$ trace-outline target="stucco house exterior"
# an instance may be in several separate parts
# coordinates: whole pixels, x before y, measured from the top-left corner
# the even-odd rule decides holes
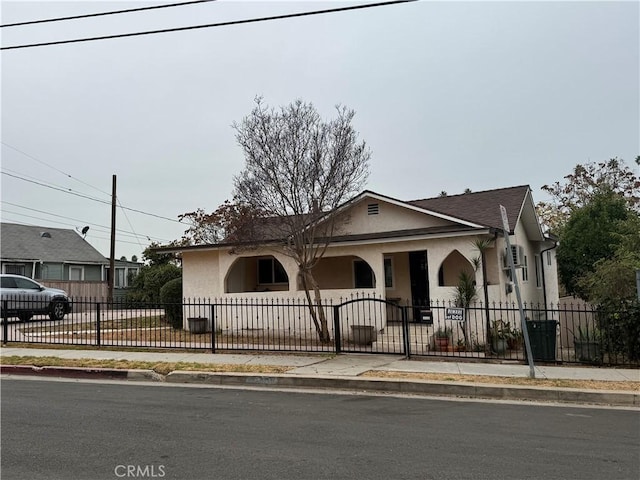
[[[339,231],[313,272],[321,290],[323,299],[338,303],[357,294],[412,305],[428,305],[432,302],[453,300],[460,272],[465,271],[475,278],[478,289],[478,301],[485,301],[484,287],[489,302],[507,303],[517,301],[505,259],[506,245],[503,236],[503,224],[499,206],[505,206],[508,215],[509,233],[522,297],[525,302],[540,304],[558,303],[558,295],[554,240],[545,236],[538,221],[530,188],[524,185],[478,192],[409,201],[403,201],[370,191],[362,192],[331,214],[338,216]],[[164,250],[182,252],[183,297],[224,301],[248,299],[304,299],[305,295],[297,279],[297,264],[279,251],[276,241],[249,250],[238,248],[238,244],[222,242],[218,244],[190,246]],[[485,253],[486,279],[482,276],[482,269],[474,268],[474,258],[480,254],[473,242],[478,239],[488,239],[492,242]],[[376,322],[377,328],[383,331],[387,320],[384,314]]]

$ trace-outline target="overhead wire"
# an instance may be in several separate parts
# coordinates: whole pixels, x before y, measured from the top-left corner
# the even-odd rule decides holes
[[[14,45],[0,48],[0,50],[11,50],[38,47],[77,43],[122,38],[150,35],[200,29],[220,27],[285,19],[325,14],[387,6],[398,4],[415,2],[418,0],[392,0],[376,3],[310,11],[279,15],[221,22],[211,24],[195,25],[190,26],[139,32],[91,37],[57,41],[36,43],[32,44]]]
[[[114,11],[102,12],[63,17],[26,21],[0,25],[0,28],[20,26],[72,20],[95,17],[129,13],[159,9],[185,6],[202,3],[212,2],[217,0],[191,0],[191,1],[169,4],[158,5],[128,9]]]
[[[75,192],[71,190],[66,190],[62,188],[48,185],[39,181],[31,180],[18,175],[12,174],[6,171],[2,171],[0,173],[26,182],[35,184],[44,187],[63,192],[64,193],[76,196],[104,204],[109,205],[111,204],[111,202],[103,200],[83,194]],[[130,211],[144,215],[153,217],[177,223],[184,224],[184,222],[170,218],[136,209],[122,206],[121,208]]]
[[[23,155],[60,173],[71,179],[83,184],[100,192],[108,196],[112,195],[111,194],[77,178],[42,160],[21,150],[14,146],[2,141],[1,144]]]
[[[31,211],[55,217],[78,222],[84,225],[88,225],[105,229],[110,232],[110,227],[79,219],[57,214],[10,202],[4,200],[0,200],[0,203]],[[143,234],[139,234],[134,231],[129,231],[121,229],[116,229],[117,232],[123,235],[136,237],[137,238],[154,239],[159,241],[168,242],[168,240],[153,236]],[[5,209],[4,208],[2,212],[11,212]]]
[[[58,168],[19,149],[18,148],[3,141],[2,144],[11,149],[19,153],[60,173],[67,177],[92,188],[110,197],[112,195],[100,189],[63,171]],[[116,200],[130,228],[135,232],[135,230],[128,216],[127,216],[125,208],[116,195]],[[139,248],[144,249],[141,243]],[[12,171],[5,168],[5,170],[10,172]],[[32,177],[30,177],[34,180],[39,180]],[[26,174],[25,177],[29,178]],[[17,171],[12,173],[18,173]]]
[[[35,224],[16,220],[11,222],[22,225],[33,226],[41,226]],[[95,235],[89,234],[86,236],[103,240],[109,240],[109,237],[102,237]],[[139,243],[125,240],[117,240],[118,243],[123,243],[135,245]],[[55,223],[63,225],[72,226],[72,225],[61,222],[51,220],[47,220],[53,223]],[[30,216],[31,215],[17,214],[23,217],[35,218],[37,219],[40,217]],[[11,213],[14,214],[16,213]]]

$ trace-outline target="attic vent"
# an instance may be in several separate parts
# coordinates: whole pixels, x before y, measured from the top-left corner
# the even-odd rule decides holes
[[[379,214],[379,204],[377,203],[371,203],[373,204],[368,204],[367,208],[368,212],[368,215],[375,215]]]
[[[48,232],[43,232],[39,235],[43,238],[51,238],[51,234]]]

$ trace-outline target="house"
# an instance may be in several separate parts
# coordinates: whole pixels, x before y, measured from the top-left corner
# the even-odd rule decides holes
[[[85,291],[75,292],[62,282],[85,283],[100,282],[100,293],[105,282],[105,269],[109,261],[74,230],[8,223],[1,223],[0,228],[0,264],[2,273],[9,273],[23,275],[37,280],[47,285],[66,289],[70,295],[85,293]]]
[[[115,275],[114,280],[114,292],[113,296],[116,301],[119,301],[125,298],[128,290],[133,285],[133,281],[144,265],[144,263],[131,260],[127,260],[123,257],[122,259],[115,259],[114,262]],[[110,267],[107,265],[105,270],[106,274],[105,279],[108,281],[110,277],[109,275]]]
[[[313,271],[321,290],[323,299],[338,303],[354,294],[373,295],[386,301],[403,302],[407,305],[429,305],[435,301],[454,300],[460,272],[465,271],[475,279],[479,301],[493,303],[516,302],[516,297],[505,257],[506,249],[500,205],[505,206],[508,216],[509,236],[523,300],[535,304],[557,303],[558,297],[554,242],[543,233],[537,217],[530,188],[525,185],[472,193],[409,201],[403,201],[370,191],[363,192],[334,211],[340,230]],[[224,242],[220,244],[167,248],[162,251],[180,251],[182,255],[183,279],[183,295],[188,298],[245,299],[305,299],[305,294],[297,279],[297,266],[291,258],[279,252],[277,243],[271,242],[253,249],[238,248],[238,244]],[[478,239],[490,239],[489,248],[485,252],[486,279],[474,259],[481,254],[473,243]],[[384,329],[386,318],[380,318],[376,323],[379,329]]]

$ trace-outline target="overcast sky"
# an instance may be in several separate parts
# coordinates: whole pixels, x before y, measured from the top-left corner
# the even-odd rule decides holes
[[[539,187],[562,179],[577,164],[621,157],[637,171],[634,159],[640,153],[639,2],[421,2],[300,18],[100,41],[2,51],[2,160],[1,197],[2,221],[65,228],[91,226],[86,239],[107,257],[109,253],[110,198],[112,175],[116,174],[119,204],[164,218],[118,209],[116,257],[140,255],[151,239],[163,243],[180,237],[186,227],[169,219],[200,207],[210,212],[231,195],[233,178],[244,166],[243,152],[236,144],[231,124],[249,113],[258,94],[269,104],[277,107],[299,98],[313,103],[325,118],[333,116],[336,103],[356,110],[354,125],[373,152],[367,189],[405,201],[436,196],[443,190],[450,194],[529,184],[536,202],[547,198]],[[205,24],[348,5],[358,2],[271,2],[222,1],[149,11],[1,29],[3,47],[41,42]],[[2,2],[2,24],[155,5],[151,2]]]

